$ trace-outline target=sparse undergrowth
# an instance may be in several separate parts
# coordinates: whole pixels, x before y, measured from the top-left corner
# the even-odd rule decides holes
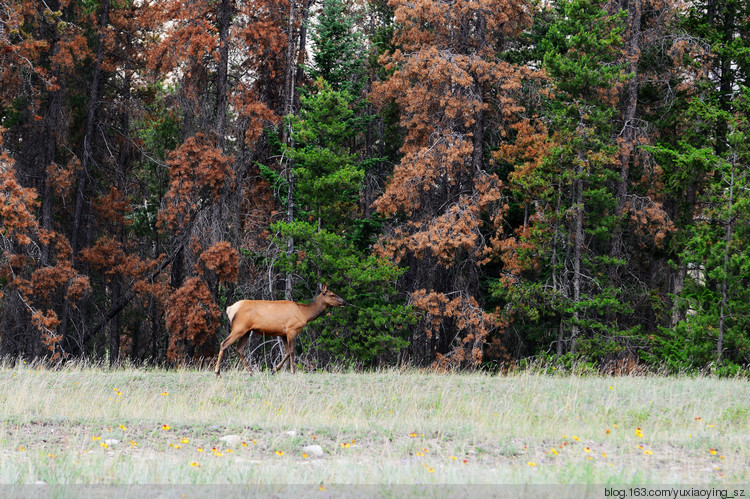
[[[708,377],[649,377],[549,376],[528,371],[502,377],[482,374],[437,374],[412,371],[353,373],[249,374],[230,369],[218,380],[210,372],[194,370],[173,371],[76,367],[54,370],[20,365],[0,370],[0,483],[136,484],[141,483],[311,484],[436,483],[471,484],[496,483],[741,484],[750,481],[750,387],[746,380]],[[302,448],[319,444],[325,455],[317,458]],[[219,440],[228,434],[240,437],[235,445]]]

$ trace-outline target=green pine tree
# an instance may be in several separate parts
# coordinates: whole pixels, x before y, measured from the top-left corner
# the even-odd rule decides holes
[[[618,88],[627,78],[623,61],[623,13],[610,14],[601,0],[563,0],[557,4],[555,14],[549,22],[537,52],[543,52],[543,67],[554,82],[554,93],[547,99],[545,113],[550,124],[552,146],[539,167],[530,172],[515,175],[513,180],[517,195],[537,210],[526,227],[519,230],[510,257],[505,256],[514,278],[504,278],[493,288],[497,296],[513,304],[517,320],[529,334],[528,341],[539,349],[555,344],[557,355],[582,356],[597,360],[620,349],[617,337],[626,333],[617,318],[628,313],[629,307],[610,280],[613,269],[623,265],[624,261],[611,257],[612,234],[622,221],[616,214],[616,193],[618,149],[615,139]]]
[[[676,147],[659,146],[653,150],[673,172],[688,171],[699,172],[703,180],[702,193],[691,224],[685,227],[681,237],[682,247],[678,257],[687,270],[685,284],[677,300],[683,319],[672,328],[661,328],[661,334],[655,337],[654,361],[661,360],[677,371],[701,369],[713,364],[717,373],[728,374],[735,373],[750,360],[750,250],[746,244],[750,237],[750,127],[747,119],[750,114],[750,89],[743,86],[731,104],[732,112],[724,111],[714,102],[694,98],[687,114],[692,124],[692,133],[687,133]],[[717,129],[727,132],[721,138],[717,133]]]
[[[362,235],[378,226],[377,221],[365,219],[359,211],[359,199],[365,169],[352,149],[357,134],[361,132],[361,122],[353,110],[353,98],[347,90],[336,90],[326,81],[319,79],[314,86],[305,92],[298,115],[289,117],[294,146],[285,148],[283,153],[293,159],[295,183],[294,200],[296,209],[294,222],[278,222],[271,227],[277,245],[282,248],[290,237],[295,241],[295,252],[290,255],[282,253],[275,264],[282,273],[296,275],[295,299],[305,300],[318,282],[325,282],[352,305],[309,325],[306,334],[300,338],[300,348],[321,363],[333,361],[368,366],[394,362],[399,352],[408,345],[409,327],[416,322],[411,307],[407,306],[395,286],[398,279],[405,271],[387,260],[378,258],[371,253],[369,238]]]
[[[680,209],[679,232],[673,244],[675,266],[683,271],[684,283],[676,294],[672,328],[660,328],[660,334],[654,336],[652,362],[664,362],[675,371],[704,369],[710,366],[718,373],[733,373],[750,360],[750,294],[748,290],[750,271],[750,257],[746,243],[749,237],[748,196],[748,122],[750,95],[748,88],[748,71],[750,67],[750,27],[746,21],[750,12],[750,2],[743,0],[695,1],[681,19],[681,28],[704,48],[705,57],[695,61],[687,61],[686,65],[695,66],[702,78],[696,78],[690,91],[673,113],[674,133],[663,134],[661,142],[651,149],[665,171],[666,187]]]
[[[346,3],[342,0],[323,0],[321,10],[311,36],[314,45],[313,66],[307,69],[313,80],[321,78],[329,83],[334,90],[345,90],[356,96],[361,93],[364,83],[366,55],[362,36],[355,30],[355,17],[348,11]]]
[[[321,227],[342,230],[350,218],[355,215],[358,207],[360,185],[364,176],[364,170],[357,160],[357,154],[350,151],[355,135],[360,132],[360,122],[352,108],[353,98],[347,90],[336,90],[325,80],[319,79],[312,90],[301,97],[301,108],[298,115],[290,117],[294,147],[286,148],[285,153],[293,160],[296,183],[295,188],[295,203],[299,219],[318,223]]]

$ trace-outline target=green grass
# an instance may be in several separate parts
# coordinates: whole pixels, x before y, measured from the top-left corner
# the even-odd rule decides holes
[[[574,483],[597,484],[746,484],[750,479],[750,385],[744,379],[641,377],[551,376],[528,372],[506,376],[479,374],[441,374],[396,370],[371,373],[257,373],[253,376],[230,368],[217,380],[210,371],[184,370],[174,371],[77,367],[54,370],[22,365],[0,368],[0,483],[5,484],[318,484],[507,484]],[[323,458],[303,457],[302,446],[318,443],[325,451]],[[229,449],[219,437],[236,434],[245,443]],[[101,445],[107,439],[119,439],[119,444]]]

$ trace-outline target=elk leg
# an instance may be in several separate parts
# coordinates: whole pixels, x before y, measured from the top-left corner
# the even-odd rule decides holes
[[[250,336],[250,334],[248,333],[238,340],[235,346],[235,349],[239,357],[247,371],[252,374],[252,371],[246,359],[244,354],[244,350]]]
[[[277,366],[276,365],[272,373],[276,373],[284,364],[289,357],[290,359],[290,351],[288,342],[286,338],[284,338],[283,343],[284,341],[285,354],[282,359]]]
[[[295,338],[288,338],[287,342],[289,346],[288,351],[289,351],[290,359],[290,370],[291,374],[295,374],[294,355],[294,348]]]
[[[216,376],[220,378],[220,369],[222,357],[226,349],[238,340],[241,336],[239,331],[232,330],[230,334],[221,344],[219,353],[216,364],[215,371]]]
[[[216,377],[219,378],[220,376],[220,368],[222,357],[224,352],[224,348],[220,346],[220,349],[217,360],[215,370]]]
[[[279,364],[278,365],[274,367],[272,374],[275,374],[283,365],[289,357],[289,353],[286,353]]]

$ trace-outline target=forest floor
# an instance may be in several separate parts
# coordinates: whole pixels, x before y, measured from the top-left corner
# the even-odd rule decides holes
[[[508,483],[511,496],[519,495],[519,484],[597,484],[594,496],[617,495],[617,490],[604,491],[607,486],[629,491],[628,497],[641,494],[640,486],[679,485],[732,492],[741,489],[748,497],[750,478],[750,384],[747,380],[706,377],[611,377],[520,373],[511,375],[453,374],[391,370],[366,373],[249,373],[229,368],[217,380],[211,371],[76,367],[55,370],[22,364],[0,367],[0,484],[36,484],[42,487],[64,484],[105,486],[123,484],[209,484],[266,486],[265,492],[285,495],[283,484],[294,484],[320,491],[350,491],[343,495],[407,495],[403,487],[421,485],[416,494],[444,496],[431,483],[473,487]],[[569,495],[581,496],[574,485]],[[561,497],[557,487],[549,494]],[[31,492],[21,487],[20,496]]]

